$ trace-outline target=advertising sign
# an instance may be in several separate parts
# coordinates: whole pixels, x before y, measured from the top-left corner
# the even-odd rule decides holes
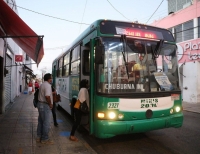
[[[23,55],[15,55],[15,62],[23,62]]]
[[[180,43],[177,44],[178,48],[177,52],[179,63],[189,62],[194,61],[200,61],[200,39],[194,39],[196,40],[191,40],[186,42]]]

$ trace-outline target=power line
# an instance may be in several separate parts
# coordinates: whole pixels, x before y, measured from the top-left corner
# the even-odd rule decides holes
[[[193,8],[184,12],[184,13],[189,12],[193,10],[197,10],[199,8],[200,8],[200,7],[196,7],[197,8]],[[154,27],[155,26],[159,24],[157,23],[160,23],[162,20],[163,19],[159,20],[155,23]],[[176,15],[176,12],[174,12],[174,15]],[[167,15],[166,17],[168,17]]]
[[[163,18],[167,16],[168,14],[167,10],[163,10],[159,12],[157,12],[154,14],[154,18],[152,18],[148,21],[151,22],[153,20],[158,20]],[[140,21],[144,21],[140,23],[144,23],[149,19],[149,15],[148,17],[144,17],[139,19]]]
[[[20,6],[18,6],[14,4],[12,5],[14,5],[19,8],[32,12],[38,14],[48,17],[56,19],[65,21],[78,24],[91,25],[86,23],[81,23],[74,21],[69,20],[57,17],[56,17],[49,15],[48,15],[41,13],[31,10],[24,8]],[[10,4],[12,4],[12,3],[7,2]]]
[[[57,19],[62,20],[69,22],[70,22],[82,25],[82,24],[89,25],[91,24],[84,23],[83,24],[81,20],[81,23],[79,22],[72,21],[56,17],[44,14],[31,10],[15,5],[17,4],[7,2],[10,4],[14,5],[19,8],[35,13],[45,16]],[[49,48],[45,48],[45,50],[51,50],[62,49],[65,47],[63,46],[59,47]],[[128,20],[130,19],[127,18],[114,7],[109,1],[110,0],[107,0],[112,7],[125,18]],[[149,21],[158,9],[160,7],[164,0],[162,0],[162,2],[160,4],[151,16],[146,23]],[[87,0],[86,1],[84,11],[82,19],[82,21],[85,13],[87,2]],[[178,33],[192,29],[192,28],[188,29],[181,31],[175,33]],[[186,12],[191,11],[195,9],[191,9]],[[198,6],[197,8],[199,8]]]
[[[125,18],[130,21],[131,21],[131,20],[127,18],[120,12],[108,1],[110,0],[107,0],[108,2],[113,8],[115,10]]]
[[[81,22],[82,23],[84,16],[86,8],[87,2],[87,0],[86,1],[83,14]],[[81,23],[80,25],[79,34],[82,26],[82,25]]]
[[[162,2],[160,4],[151,16],[146,23],[147,25],[148,22],[152,17],[161,5],[162,4],[164,0],[162,0]]]
[[[57,47],[47,48],[43,48],[46,50],[52,50],[63,49],[67,47],[68,45],[64,46]]]

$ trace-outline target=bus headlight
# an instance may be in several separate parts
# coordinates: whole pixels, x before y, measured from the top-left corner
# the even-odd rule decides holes
[[[118,117],[119,119],[123,119],[124,117],[124,115],[123,114],[119,114]]]
[[[113,112],[110,112],[108,115],[108,116],[110,119],[114,119],[116,116],[117,115]]]
[[[172,109],[174,108],[170,109],[170,114],[173,114],[174,110]]]
[[[176,112],[178,112],[182,109],[178,106],[175,108]]]
[[[103,113],[98,113],[97,116],[99,118],[104,118],[105,116],[105,114]]]

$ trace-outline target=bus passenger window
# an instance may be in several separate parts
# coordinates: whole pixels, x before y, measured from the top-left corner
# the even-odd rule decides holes
[[[64,58],[64,63],[63,72],[63,76],[68,76],[69,74],[69,61],[70,53],[69,53],[65,55]]]
[[[80,60],[78,60],[72,63],[71,64],[71,74],[79,74],[79,68]]]
[[[72,50],[71,53],[71,74],[79,74],[79,70],[80,60],[80,48],[79,50],[80,46],[78,46]]]
[[[63,61],[63,57],[61,57],[58,64],[58,70],[56,71],[58,71],[57,75],[58,77],[62,77],[62,73]]]
[[[64,76],[68,76],[69,74],[69,64],[68,64],[64,66],[64,71],[63,69],[64,75]]]

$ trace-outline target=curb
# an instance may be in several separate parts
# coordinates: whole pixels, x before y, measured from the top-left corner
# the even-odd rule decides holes
[[[200,114],[200,112],[191,110],[186,109],[182,109],[185,111],[195,113]]]

